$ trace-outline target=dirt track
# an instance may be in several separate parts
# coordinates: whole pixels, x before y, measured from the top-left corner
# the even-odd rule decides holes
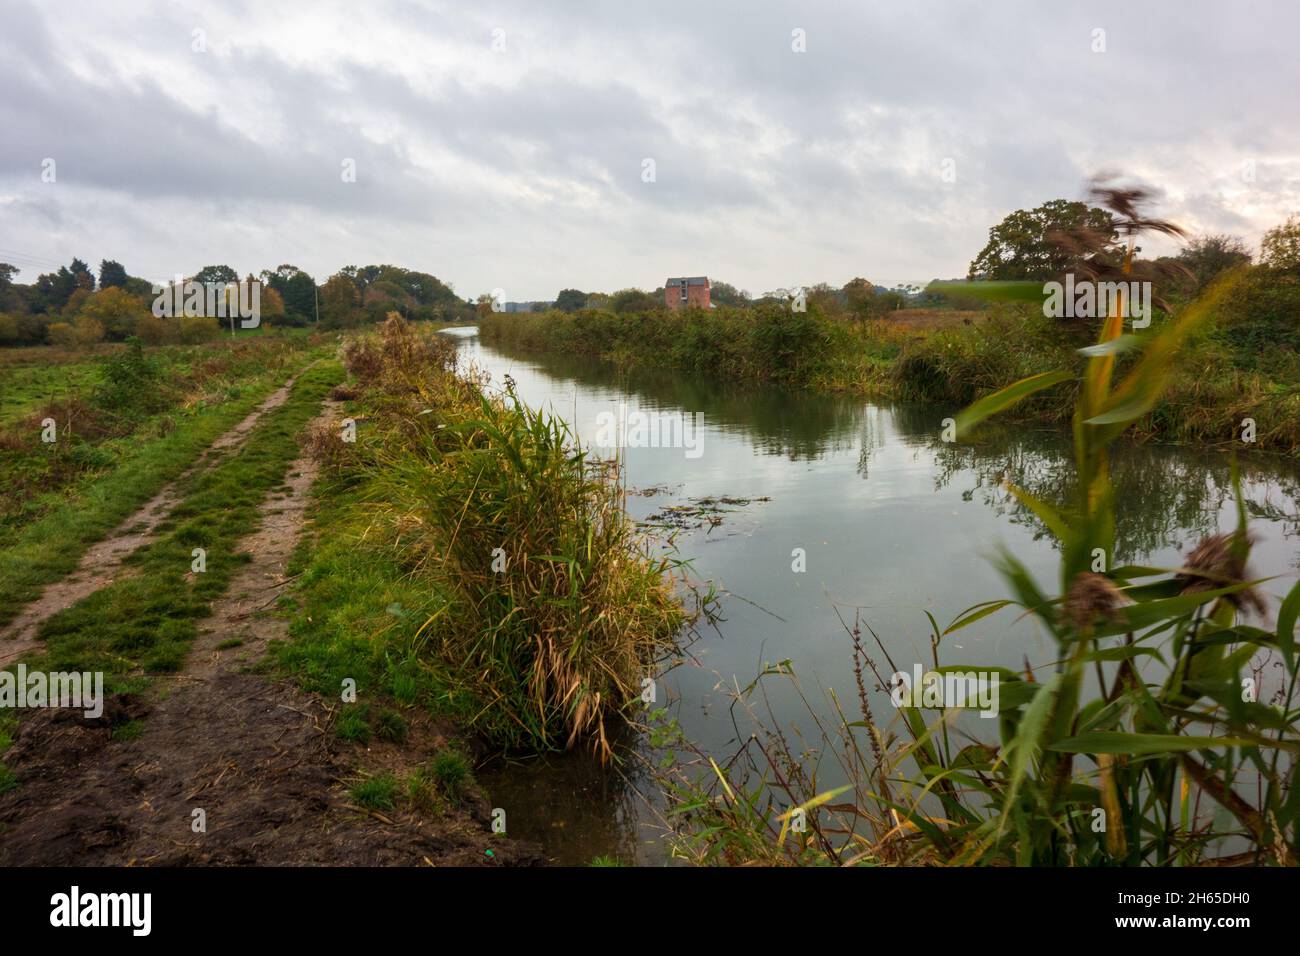
[[[377,814],[350,805],[347,792],[361,748],[341,742],[332,731],[332,709],[318,697],[245,670],[264,655],[269,641],[285,634],[284,620],[264,611],[278,597],[286,564],[302,531],[316,465],[304,455],[289,468],[288,492],[263,501],[261,527],[239,545],[254,558],[241,568],[195,642],[185,670],[147,698],[112,699],[100,720],[88,721],[78,712],[42,710],[24,720],[5,759],[21,785],[0,798],[0,865],[510,865],[541,863],[537,847],[490,836],[486,800],[430,819],[403,811]],[[438,727],[418,719],[399,755],[379,747],[365,756],[367,763],[407,763],[428,757],[442,742]],[[142,718],[143,734],[129,742],[114,741],[111,728]],[[206,813],[206,832],[194,832],[195,810]],[[243,643],[224,649],[218,646],[235,638]]]
[[[74,572],[45,588],[38,598],[28,604],[10,624],[0,630],[0,668],[9,665],[39,645],[36,635],[42,622],[109,584],[128,571],[123,563],[127,556],[153,539],[157,526],[181,501],[183,484],[190,476],[215,463],[223,453],[248,435],[265,414],[287,402],[295,378],[291,377],[236,425],[214,441],[190,467],[117,527],[105,538],[87,549]]]

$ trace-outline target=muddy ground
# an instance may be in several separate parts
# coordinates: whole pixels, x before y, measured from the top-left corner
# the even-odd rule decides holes
[[[333,732],[334,706],[318,697],[248,670],[264,656],[270,640],[286,636],[285,621],[269,611],[286,582],[285,568],[304,526],[315,464],[304,455],[289,468],[286,492],[272,494],[263,504],[261,528],[240,544],[253,558],[240,569],[225,596],[216,602],[181,674],[157,681],[148,696],[112,698],[101,718],[90,720],[67,710],[36,711],[24,719],[4,760],[21,784],[0,797],[0,865],[529,865],[545,862],[538,847],[491,834],[489,801],[477,792],[435,814],[369,811],[351,804],[349,790],[363,772],[404,769],[426,760],[446,743],[444,729],[427,719],[413,719],[409,739],[400,746],[380,744],[367,748],[340,740]],[[205,832],[196,832],[196,811],[204,812]],[[123,728],[143,730],[128,741]]]

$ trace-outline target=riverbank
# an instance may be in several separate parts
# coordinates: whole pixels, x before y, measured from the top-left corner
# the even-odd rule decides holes
[[[480,318],[479,329],[485,343],[507,348],[576,354],[599,358],[623,368],[663,368],[704,373],[721,378],[882,399],[947,405],[954,413],[979,398],[1029,376],[1058,369],[1080,370],[1087,359],[1077,351],[1091,344],[1092,329],[1042,317],[1041,311],[1025,305],[997,305],[981,313],[955,312],[951,321],[942,321],[942,312],[927,313],[927,321],[908,321],[906,310],[876,321],[860,322],[828,314],[812,301],[803,314],[779,304],[622,314],[598,310],[533,314],[490,314]],[[1252,278],[1232,307],[1184,345],[1165,395],[1131,432],[1133,438],[1300,456],[1300,357],[1292,341],[1297,318],[1274,306],[1271,312],[1256,303],[1263,295]],[[1014,420],[1068,426],[1078,391],[1067,386],[1022,402],[1014,411]],[[1137,352],[1119,355],[1119,371],[1130,366]]]
[[[271,649],[275,672],[322,696],[343,697],[334,728],[341,740],[389,755],[364,784],[363,797],[385,812],[446,813],[473,807],[508,834],[512,806],[490,805],[474,774],[485,759],[577,749],[606,762],[647,677],[675,650],[674,638],[687,618],[673,593],[674,563],[649,556],[647,540],[623,514],[619,484],[607,465],[591,463],[558,418],[533,412],[505,388],[458,373],[453,343],[394,321],[377,336],[357,336],[344,350],[350,380],[335,392],[341,402],[336,421],[314,430],[307,441],[322,470],[311,511],[311,526],[289,569],[295,581],[285,600],[289,639]]]

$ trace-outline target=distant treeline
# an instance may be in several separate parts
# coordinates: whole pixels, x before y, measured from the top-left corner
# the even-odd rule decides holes
[[[122,341],[134,335],[149,344],[200,342],[219,334],[222,324],[212,315],[163,317],[153,314],[154,282],[128,274],[121,264],[112,260],[101,261],[98,277],[84,261],[74,258],[69,265],[39,276],[28,285],[14,281],[21,269],[0,261],[0,345],[88,345],[103,341]],[[460,299],[449,285],[429,274],[390,265],[348,266],[319,285],[311,275],[289,263],[242,277],[229,265],[209,265],[181,279],[206,284],[260,283],[260,324],[270,327],[318,326],[323,329],[342,329],[380,321],[394,311],[409,320],[468,321],[474,317],[474,306]]]
[[[1047,318],[1039,305],[1020,302],[984,303],[980,311],[942,309],[877,312],[872,300],[860,301],[811,290],[800,312],[793,301],[672,310],[659,303],[640,311],[618,311],[616,302],[595,308],[527,314],[488,313],[478,319],[482,340],[499,348],[547,351],[599,358],[624,368],[671,368],[711,376],[960,407],[1020,379],[1084,362],[1079,351],[1095,337],[1097,320]],[[1300,267],[1240,265],[1243,275],[1206,325],[1184,348],[1163,401],[1137,429],[1139,434],[1175,440],[1220,443],[1230,441],[1247,417],[1257,422],[1257,446],[1295,453],[1300,443]],[[1066,388],[1022,403],[1016,410],[1022,418],[1068,422],[1074,396]],[[1155,312],[1151,332],[1157,331],[1196,297],[1197,284],[1190,281],[1186,289],[1167,289],[1166,308]],[[1120,355],[1122,368],[1138,353]]]

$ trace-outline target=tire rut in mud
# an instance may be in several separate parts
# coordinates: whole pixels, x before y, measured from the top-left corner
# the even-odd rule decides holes
[[[21,724],[5,761],[21,781],[19,788],[0,796],[0,865],[528,865],[543,862],[535,845],[490,837],[486,802],[432,819],[405,812],[367,813],[349,804],[346,781],[356,773],[348,749],[333,733],[331,708],[319,697],[246,670],[263,657],[271,640],[287,635],[285,619],[267,611],[286,582],[285,569],[303,529],[316,464],[304,454],[288,468],[287,493],[263,501],[259,529],[239,543],[253,558],[240,568],[225,595],[215,601],[182,672],[148,696],[113,698],[101,718],[89,721],[78,712],[38,711]],[[440,743],[436,729],[421,721],[406,746],[406,759]],[[141,719],[144,732],[129,742],[114,741],[112,728]],[[196,809],[204,812],[207,832],[193,832]],[[334,407],[328,402],[317,421],[328,420]]]

